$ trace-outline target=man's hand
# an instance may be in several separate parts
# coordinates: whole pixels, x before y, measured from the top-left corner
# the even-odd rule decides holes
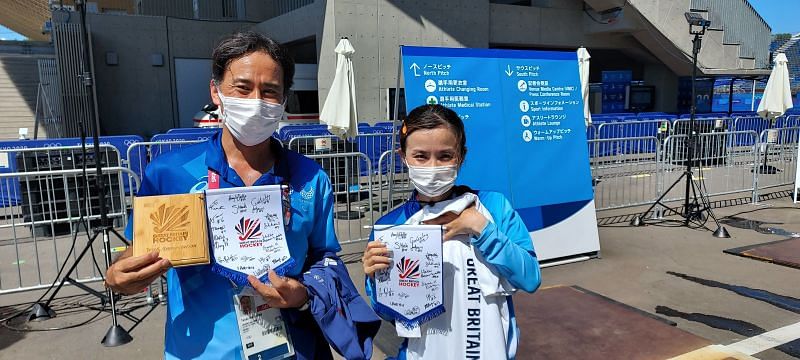
[[[124,255],[107,270],[106,277],[106,285],[115,292],[127,295],[135,294],[139,292],[168,270],[172,265],[168,259],[164,259],[160,257],[157,251],[152,252],[145,255],[134,257],[130,256],[130,248]]]
[[[272,269],[269,273],[270,286],[259,281],[255,276],[248,276],[248,280],[252,287],[266,300],[266,304],[274,308],[298,308],[304,305],[308,300],[308,294],[305,286],[297,280],[291,278],[278,276]]]

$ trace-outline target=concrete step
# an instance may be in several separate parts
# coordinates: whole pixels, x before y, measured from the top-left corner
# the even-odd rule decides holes
[[[5,91],[0,90],[0,97],[3,101],[7,101],[15,99],[24,100],[34,102],[37,94],[36,92],[26,92],[22,93],[9,90]]]
[[[30,117],[34,116],[34,111],[27,109],[17,108],[19,109],[7,110],[0,109],[0,123],[5,119],[19,117]]]
[[[4,95],[7,96],[15,94],[19,94],[21,93],[26,95],[31,94],[35,95],[37,92],[36,86],[23,86],[19,87],[13,86],[4,87],[0,88],[0,95]]]
[[[35,95],[29,97],[25,96],[13,95],[4,95],[0,94],[0,99],[3,99],[0,102],[0,109],[5,108],[14,108],[22,106],[27,106],[31,108],[35,107],[36,99]]]
[[[20,78],[5,78],[0,80],[0,87],[7,87],[14,86],[12,87],[26,86],[30,86],[34,87],[38,86],[39,81],[38,78],[18,79]]]
[[[9,107],[15,107],[19,106],[28,105],[32,107],[35,105],[36,99],[35,94],[31,96],[21,96],[17,94],[0,94],[0,99],[3,99],[0,102],[0,108]]]
[[[34,113],[25,113],[19,112],[11,114],[0,112],[0,125],[10,122],[19,121],[23,121],[21,120],[27,121],[35,118]]]
[[[36,121],[32,117],[28,118],[18,117],[12,121],[8,121],[4,119],[0,119],[0,128],[16,128],[30,126]]]
[[[0,96],[3,100],[2,99],[3,104],[0,107],[0,111],[10,111],[20,109],[30,109],[32,112],[35,108],[36,104],[35,99],[31,99],[31,102],[28,102],[21,98],[14,98],[4,97]]]
[[[38,82],[10,82],[10,81],[4,84],[0,84],[0,89],[34,89],[38,86]]]

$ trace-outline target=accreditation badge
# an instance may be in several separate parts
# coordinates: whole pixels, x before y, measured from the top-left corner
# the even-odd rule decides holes
[[[241,293],[232,295],[243,352],[243,359],[254,360],[284,359],[294,356],[294,350],[279,309],[268,306],[262,296],[250,288],[245,288]]]

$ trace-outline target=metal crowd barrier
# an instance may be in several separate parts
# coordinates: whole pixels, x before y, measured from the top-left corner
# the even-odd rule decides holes
[[[304,155],[329,154],[336,154],[358,152],[362,153],[369,159],[372,164],[377,164],[381,154],[390,149],[392,140],[391,133],[368,133],[364,134],[360,134],[353,139],[343,140],[333,135],[298,136],[289,140],[287,147]],[[372,167],[373,173],[385,174],[388,169],[388,167]],[[360,176],[366,176],[366,164],[361,161],[359,170]]]
[[[754,130],[701,133],[697,134],[693,178],[699,182],[708,195],[713,196],[744,192],[751,192],[754,202],[758,202],[759,190],[794,184],[797,161],[798,141],[800,137],[800,126],[775,129],[763,129],[759,135]],[[596,210],[613,209],[648,204],[658,198],[685,170],[689,137],[685,134],[673,134],[662,142],[656,137],[651,136],[588,140],[590,163],[595,193]],[[680,200],[684,196],[682,188],[666,195],[664,201]],[[776,173],[762,173],[758,170],[764,162],[765,153],[767,164],[778,168]],[[760,126],[756,120],[747,125],[740,120],[738,126]]]
[[[734,119],[733,124],[732,131],[753,131],[758,134],[767,129],[771,128],[771,124],[770,121],[757,116],[750,116],[746,117],[738,117]],[[735,144],[740,145],[752,145],[756,142],[750,143],[749,141],[753,139],[746,135],[743,135],[735,138]]]
[[[358,152],[347,152],[345,153],[307,155],[312,159],[319,163],[329,176],[331,182],[334,199],[334,227],[340,243],[344,244],[369,240],[371,225],[374,224],[375,216],[372,188],[373,178],[371,161],[365,154]],[[360,176],[358,169],[361,163],[366,165],[366,176]]]
[[[752,170],[756,160],[755,145],[746,146],[742,145],[737,145],[734,139],[744,139],[746,143],[755,144],[757,140],[757,135],[755,131],[738,131],[736,132],[702,133],[697,134],[694,160],[693,164],[696,168],[693,178],[700,181],[707,195],[720,195],[753,190],[753,177]],[[666,187],[677,179],[686,168],[689,135],[672,135],[665,140],[662,158],[660,195]],[[675,191],[673,196],[667,195],[664,200],[669,201],[683,199],[683,194]]]
[[[106,200],[94,194],[92,186],[97,177],[94,168],[87,169],[87,177],[83,178],[83,169],[25,171],[0,174],[0,194],[16,191],[11,184],[18,182],[29,185],[38,184],[37,188],[24,193],[20,204],[6,206],[0,218],[0,294],[47,288],[55,281],[59,269],[64,262],[71,261],[67,258],[73,244],[75,248],[71,253],[72,261],[76,260],[77,254],[86,243],[87,235],[90,231],[82,221],[86,221],[90,227],[101,217],[96,209],[101,201],[107,201],[108,217],[116,226],[124,226],[127,219],[127,210],[123,180],[130,170],[119,166],[110,166],[102,169],[108,189]],[[72,276],[76,281],[84,283],[102,280],[103,270],[93,261],[103,262],[102,241],[93,243],[93,259],[89,257],[82,259]],[[89,186],[89,199],[83,196],[83,186]],[[71,237],[75,231],[80,235],[74,244]],[[133,176],[134,183],[138,188],[138,178]]]
[[[768,129],[761,132],[759,136],[759,146],[757,146],[756,162],[754,166],[754,183],[753,202],[758,202],[759,191],[765,189],[794,184],[797,164],[798,148],[798,140],[800,140],[800,127],[785,127],[787,128]],[[774,174],[757,171],[765,164],[773,167],[777,170]]]
[[[637,137],[612,139],[595,139],[588,142],[589,149],[598,155],[591,159],[592,176],[595,194],[595,206],[599,209],[611,209],[645,204],[650,202],[657,197],[658,185],[658,160],[660,156],[659,140],[654,136]],[[622,149],[622,151],[604,152],[600,149]]]
[[[373,189],[377,188],[378,194],[378,214],[382,216],[407,199],[412,191],[413,187],[408,176],[408,169],[402,162],[397,151],[392,150],[388,150],[382,153],[378,161],[378,167],[384,169],[391,169],[392,155],[394,153],[395,171],[391,178],[388,173],[383,173],[378,176]],[[391,193],[392,199],[388,198]],[[391,186],[392,191],[389,190]]]

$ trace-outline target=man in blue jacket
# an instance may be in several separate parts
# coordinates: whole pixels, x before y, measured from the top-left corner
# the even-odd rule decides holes
[[[203,191],[208,188],[224,188],[279,184],[290,187],[286,234],[290,253],[296,264],[283,278],[270,272],[270,285],[266,285],[251,276],[250,283],[272,308],[281,308],[298,359],[331,359],[330,348],[317,324],[308,311],[309,293],[301,277],[303,269],[323,260],[324,253],[337,253],[340,249],[333,227],[333,202],[330,180],[317,163],[295,152],[283,148],[274,140],[270,139],[283,115],[287,94],[292,84],[294,63],[283,47],[271,39],[255,32],[236,33],[223,41],[214,51],[210,89],[212,101],[220,107],[225,128],[207,142],[181,148],[159,156],[146,169],[138,196],[177,194]],[[165,335],[165,358],[241,359],[243,353],[233,301],[233,288],[229,280],[212,272],[210,266],[194,266],[170,270],[171,264],[156,253],[133,257],[129,248],[107,271],[107,286],[120,293],[129,294],[137,293],[162,274],[168,273],[168,306]],[[131,223],[125,234],[132,238]]]

